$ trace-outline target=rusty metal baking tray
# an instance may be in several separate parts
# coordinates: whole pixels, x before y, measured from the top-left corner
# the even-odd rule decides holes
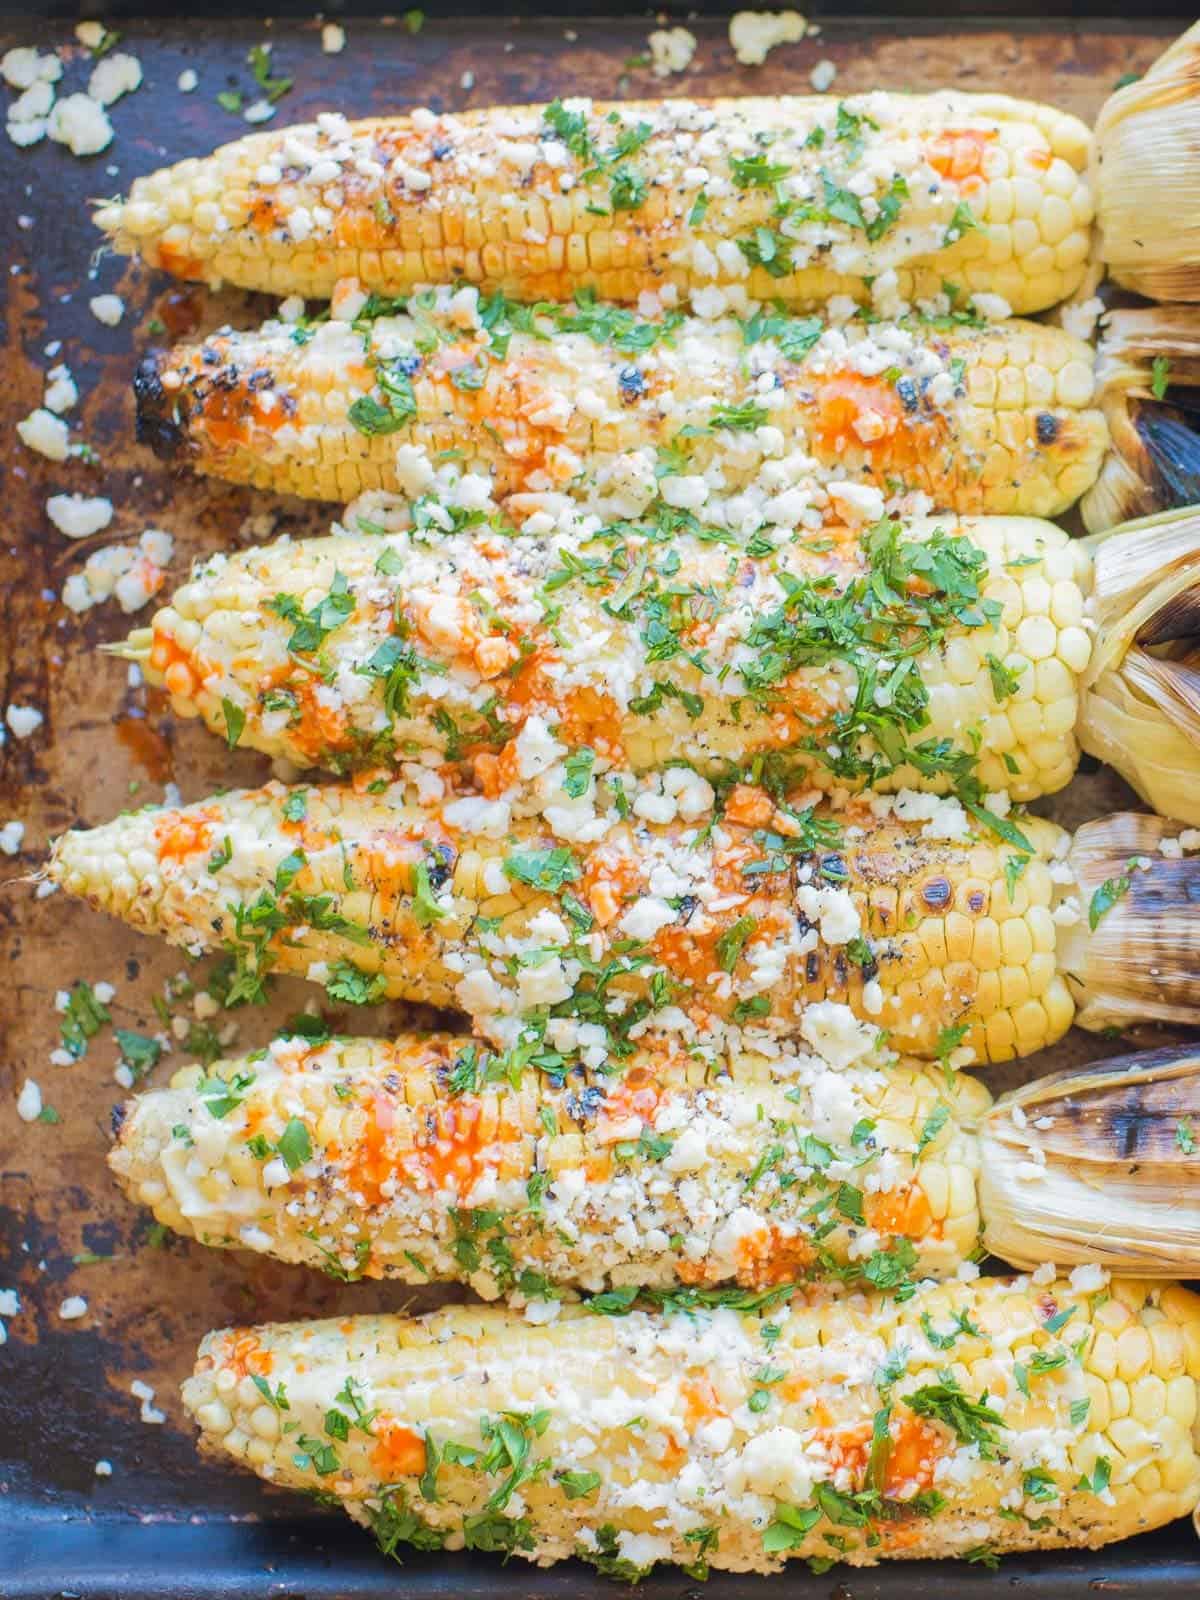
[[[279,532],[324,532],[329,510],[186,478],[177,481],[134,445],[130,375],[156,318],[172,333],[256,317],[250,298],[175,287],[122,260],[98,259],[86,202],[169,160],[206,151],[242,129],[215,96],[247,81],[247,48],[270,37],[276,69],[296,79],[282,110],[293,121],[336,107],[362,114],[423,103],[456,107],[583,93],[619,97],[662,92],[662,85],[629,61],[644,50],[650,14],[598,17],[584,0],[559,17],[449,14],[442,3],[418,34],[370,16],[370,6],[338,7],[350,37],[344,55],[324,56],[312,14],[270,23],[232,16],[226,3],[187,17],[136,4],[106,8],[143,64],[146,85],[114,107],[115,144],[88,162],[47,143],[0,160],[5,364],[0,396],[0,701],[36,704],[47,718],[35,738],[0,746],[0,816],[26,822],[23,854],[0,877],[32,872],[53,833],[159,797],[170,780],[190,799],[229,781],[256,781],[265,767],[250,753],[231,758],[196,724],[176,725],[159,698],[128,686],[124,667],[94,650],[123,620],[109,607],[75,620],[55,598],[90,546],[63,540],[44,516],[47,493],[102,488],[118,508],[101,544],[159,525],[176,537],[176,576],[196,554],[261,537],[264,512]],[[115,984],[114,1021],[129,1028],[154,1027],[151,999],[182,963],[177,955],[60,898],[35,899],[28,879],[0,887],[0,1280],[21,1295],[0,1354],[0,1596],[7,1600],[211,1600],[232,1596],[378,1597],[582,1600],[614,1589],[575,1563],[547,1572],[463,1557],[384,1562],[348,1522],[198,1459],[176,1393],[202,1332],[224,1323],[436,1303],[436,1297],[366,1284],[339,1286],[297,1269],[160,1238],[111,1186],[104,1165],[111,1109],[123,1094],[112,1078],[116,1048],[101,1039],[70,1069],[48,1063],[57,1035],[53,993],[81,978]],[[914,0],[906,17],[822,16],[822,35],[777,52],[753,74],[733,62],[722,7],[701,5],[696,66],[670,89],[702,94],[797,90],[820,57],[836,62],[839,91],[959,85],[1043,98],[1091,119],[1119,76],[1143,69],[1193,12],[1157,3],[1155,17],[1101,22],[1102,0],[1074,19],[1014,23],[1006,0],[987,0],[967,18],[948,17],[936,0]],[[703,1591],[708,1597],[967,1600],[999,1589],[1056,1600],[1098,1592],[1200,1597],[1200,1550],[1186,1524],[1096,1553],[1007,1559],[1000,1573],[931,1563],[813,1576],[800,1567],[770,1581],[717,1575]],[[102,455],[103,474],[81,463],[46,464],[17,445],[12,425],[40,401],[47,343],[58,340],[80,383],[82,434]],[[0,52],[14,44],[63,44],[78,13],[63,5],[15,8],[0,1]],[[1130,799],[1112,775],[1090,772],[1054,803],[1053,814],[1069,826]],[[298,985],[282,985],[274,1010],[243,1017],[241,1043],[252,1049],[300,1001]],[[25,1125],[12,1112],[24,1076],[36,1076],[60,1121]],[[120,292],[129,309],[118,328],[101,327],[86,302],[104,291]],[[1026,1074],[1114,1047],[1074,1036]],[[130,1382],[153,1384],[166,1424],[144,1425]],[[698,1585],[670,1572],[643,1586],[651,1595],[689,1596]],[[63,1323],[57,1307],[75,1293],[88,1299],[86,1318]],[[189,67],[200,77],[196,93],[180,93],[176,78]],[[397,1009],[369,1023],[378,1032],[402,1018]],[[364,1018],[339,1017],[339,1029],[364,1031]],[[82,59],[67,66],[68,88],[86,71]]]

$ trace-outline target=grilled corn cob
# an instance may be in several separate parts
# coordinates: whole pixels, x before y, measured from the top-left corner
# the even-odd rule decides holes
[[[1194,1049],[1178,1048],[1097,1063],[1022,1086],[997,1101],[981,1123],[979,1200],[984,1213],[986,1248],[1019,1268],[1049,1259],[1059,1264],[1092,1261],[1116,1271],[1156,1277],[1193,1276],[1200,1268],[1200,1215],[1195,1196],[1200,1166],[1200,1058]]]
[[[1076,767],[1077,679],[1091,653],[1084,621],[1087,554],[1052,525],[1025,519],[881,521],[862,535],[842,525],[818,541],[766,532],[746,549],[680,511],[638,528],[617,517],[590,537],[571,512],[571,536],[512,537],[464,512],[451,533],[418,501],[416,529],[383,539],[361,532],[216,556],[121,650],[170,692],[175,710],[295,765],[354,770],[416,758],[473,759],[478,781],[492,794],[536,773],[547,733],[643,772],[683,757],[711,774],[768,760],[823,788],[852,784],[945,790],[966,764],[990,793],[1003,789],[1022,801],[1063,787]],[[382,525],[351,515],[358,528]]]
[[[594,303],[530,310],[466,290],[429,292],[405,303],[368,302],[351,284],[334,293],[335,319],[316,325],[269,322],[255,334],[223,330],[202,342],[147,356],[135,379],[139,436],[165,458],[180,457],[201,472],[267,489],[344,502],[367,490],[402,490],[411,480],[413,447],[432,457],[451,450],[492,474],[497,497],[556,484],[610,482],[619,457],[660,447],[688,455],[688,469],[740,490],[752,483],[765,463],[800,451],[814,474],[919,489],[943,510],[1052,516],[1065,510],[1096,479],[1107,440],[1103,418],[1092,406],[1092,359],[1088,346],[1059,329],[1018,322],[986,326],[970,319],[827,324],[815,317],[776,315],[706,321],[673,313],[653,322]]]
[[[604,1316],[569,1307],[545,1327],[495,1307],[458,1306],[419,1320],[384,1316],[224,1330],[207,1336],[183,1395],[206,1450],[232,1458],[278,1485],[333,1496],[394,1555],[398,1545],[511,1552],[543,1564],[580,1554],[611,1576],[634,1578],[660,1560],[699,1570],[777,1571],[787,1556],[865,1565],[886,1557],[965,1556],[975,1560],[1022,1549],[1099,1546],[1188,1514],[1200,1494],[1196,1431],[1200,1351],[1200,1299],[1176,1285],[1153,1287],[1084,1267],[1068,1280],[993,1279],[925,1287],[910,1299],[808,1292],[758,1310]]]
[[[1096,482],[1084,496],[1081,509],[1086,526],[1096,533],[1138,516],[1146,516],[1171,505],[1193,505],[1200,501],[1200,444],[1186,398],[1200,386],[1200,307],[1165,306],[1112,312],[1107,316],[1096,367],[1097,397],[1108,423],[1112,446]],[[1177,393],[1185,397],[1183,406],[1173,404]]]
[[[1156,810],[1196,826],[1200,825],[1200,793],[1196,781],[1196,753],[1200,745],[1200,656],[1195,557],[1200,528],[1200,514],[1194,511],[1154,517],[1129,527],[1126,536],[1088,540],[1094,552],[1093,614],[1099,623],[1093,657],[1083,681],[1079,736],[1084,749],[1112,765]]]
[[[999,843],[984,824],[973,824],[957,801],[902,794],[894,817],[887,797],[871,797],[834,816],[775,807],[761,790],[735,789],[719,821],[678,792],[693,821],[649,822],[658,781],[635,796],[630,820],[599,795],[591,843],[563,844],[551,828],[563,811],[528,820],[475,796],[414,806],[395,790],[373,795],[335,786],[290,791],[277,783],[182,808],[148,809],[56,841],[47,872],[54,883],[133,924],[197,951],[225,949],[237,960],[233,999],[256,997],[270,970],[325,982],[331,998],[364,1002],[389,996],[464,1009],[486,1037],[518,1055],[547,1041],[600,1067],[648,1029],[665,1026],[718,1058],[732,1048],[770,1049],[795,1032],[841,1066],[871,1049],[877,1025],[898,1049],[929,1058],[957,1045],[993,1062],[1042,1048],[1065,1033],[1078,1000],[1083,1021],[1099,1027],[1140,1015],[1196,1020],[1198,958],[1186,907],[1200,864],[1154,853],[1178,829],[1156,817],[1122,816],[1084,826],[1074,839],[1043,819],[999,822],[1013,842]],[[1089,937],[1077,895],[1104,912]]]
[[[552,1284],[698,1286],[731,1281],[755,1289],[809,1276],[896,1283],[910,1276],[950,1276],[978,1247],[977,1145],[971,1129],[990,1098],[980,1084],[930,1066],[859,1065],[838,1073],[807,1053],[769,1060],[741,1053],[719,1073],[671,1046],[637,1053],[617,1080],[546,1048],[525,1074],[488,1078],[494,1059],[479,1043],[443,1036],[396,1041],[278,1039],[260,1056],[177,1073],[170,1088],[145,1094],[128,1107],[109,1163],[131,1198],[150,1206],[159,1221],[209,1244],[246,1247],[354,1277],[463,1280],[488,1298],[516,1290],[535,1298]]]
[[[1183,33],[1143,76],[1110,96],[1097,121],[1091,175],[1097,199],[1100,255],[1117,284],[1160,300],[1200,301],[1200,176],[1196,158],[1200,105],[1197,100],[1197,54],[1200,49],[1199,22]]]
[[[95,219],[115,247],[180,276],[285,294],[327,297],[342,277],[391,295],[461,279],[525,299],[565,299],[582,286],[612,300],[635,301],[644,290],[690,293],[731,285],[755,297],[812,305],[842,294],[931,298],[947,284],[1002,296],[1016,313],[1042,310],[1073,292],[1085,269],[1094,204],[1085,173],[1091,139],[1082,122],[1051,108],[1002,96],[945,92],[920,97],[870,93],[835,105],[819,97],[593,104],[588,100],[440,115],[427,111],[354,123],[330,113],[309,124],[259,133],[134,181],[128,199],[101,203]]]

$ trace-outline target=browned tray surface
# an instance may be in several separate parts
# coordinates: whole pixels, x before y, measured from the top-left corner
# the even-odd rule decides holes
[[[97,823],[125,806],[160,800],[169,779],[191,800],[222,784],[261,779],[267,763],[249,753],[233,758],[195,722],[177,726],[156,695],[127,688],[125,665],[98,655],[94,646],[125,631],[115,603],[76,619],[56,601],[64,579],[94,548],[159,525],[176,537],[175,582],[195,555],[255,538],[247,517],[270,517],[278,533],[324,532],[330,510],[179,477],[133,445],[130,377],[155,315],[179,332],[258,316],[247,297],[180,290],[122,260],[102,260],[94,283],[86,275],[96,243],[85,199],[124,188],[136,173],[238,136],[245,126],[214,102],[232,80],[250,88],[246,49],[274,37],[274,69],[296,77],[278,120],[303,120],[326,108],[364,114],[422,103],[458,107],[572,94],[805,92],[812,64],[826,56],[839,67],[834,95],[878,87],[921,89],[952,85],[1043,98],[1091,119],[1121,73],[1145,69],[1175,26],[1106,33],[1068,25],[1035,32],[915,32],[906,26],[827,25],[822,36],[780,50],[758,71],[736,66],[720,19],[690,24],[701,40],[693,70],[664,84],[626,62],[644,50],[649,20],[504,23],[480,19],[428,24],[422,33],[351,19],[346,53],[323,56],[316,24],[170,23],[125,26],[125,46],[141,58],[147,83],[112,110],[117,137],[109,151],[85,163],[46,143],[25,154],[9,148],[0,167],[0,203],[10,268],[4,275],[6,366],[0,405],[0,461],[7,521],[0,606],[0,710],[11,701],[39,706],[47,720],[34,738],[0,747],[0,817],[27,823],[22,859],[0,858],[0,878],[35,870],[48,838],[74,822]],[[0,1287],[18,1287],[23,1305],[0,1355],[0,1533],[6,1492],[63,1512],[287,1516],[298,1504],[196,1460],[175,1390],[202,1332],[221,1323],[436,1302],[395,1286],[339,1286],[304,1271],[176,1240],[163,1244],[111,1185],[104,1165],[111,1108],[121,1099],[111,1029],[71,1068],[49,1065],[58,1030],[53,994],[79,979],[114,983],[116,1024],[151,1032],[159,1025],[150,1003],[186,959],[58,896],[39,901],[21,880],[0,892],[5,981],[0,996],[0,1213],[7,1248],[0,1259]],[[18,444],[12,425],[41,401],[45,341],[58,338],[81,386],[83,434],[103,455],[103,470],[42,461]],[[111,495],[118,512],[112,526],[92,541],[71,544],[46,519],[44,498],[64,489]],[[1068,825],[1128,801],[1128,792],[1108,774],[1084,776],[1049,809]],[[284,981],[272,1008],[237,1012],[242,1048],[259,1045],[312,991]],[[998,1083],[1114,1049],[1114,1045],[1075,1033],[1046,1059],[989,1075]],[[62,1117],[57,1126],[19,1122],[13,1100],[28,1075]],[[128,1386],[135,1376],[155,1385],[169,1420],[160,1428],[143,1426]],[[387,1031],[405,1018],[400,1006],[335,1016],[341,1031]],[[129,308],[119,329],[102,328],[86,310],[88,297],[117,290]],[[0,52],[13,43],[62,42],[65,24],[0,36]],[[64,1324],[57,1315],[63,1296],[79,1293],[90,1303],[84,1320]],[[179,94],[175,78],[189,65],[201,75],[196,94]],[[77,1267],[71,1257],[87,1249],[113,1259]],[[159,1082],[186,1058],[177,1050],[157,1068]],[[114,1463],[111,1479],[93,1476],[98,1457]],[[505,1588],[520,1589],[526,1578],[509,1568]],[[30,230],[12,226],[19,212],[33,217]]]

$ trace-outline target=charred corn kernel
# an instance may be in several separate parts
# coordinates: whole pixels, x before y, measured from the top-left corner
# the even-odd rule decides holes
[[[634,457],[655,447],[686,451],[690,472],[720,471],[727,488],[745,489],[782,452],[804,450],[817,472],[920,490],[946,511],[1054,515],[1063,511],[1097,478],[1107,441],[1103,417],[1091,405],[1091,351],[1059,328],[1017,323],[990,326],[852,321],[827,327],[814,317],[780,316],[705,321],[672,313],[655,322],[597,304],[532,309],[442,289],[349,322],[333,320],[313,326],[269,323],[256,333],[223,332],[146,358],[135,377],[139,435],[162,456],[228,480],[332,501],[370,490],[400,491],[411,483],[410,449],[421,448],[431,460],[450,450],[491,473],[499,497],[542,486],[551,447],[570,450],[588,481],[619,488]],[[1006,396],[991,406],[973,401],[965,378],[995,345],[1000,348]],[[1078,399],[1066,406],[1056,399],[1056,378],[1074,367],[1081,377],[1063,386]],[[1006,459],[995,478],[982,469],[997,444]],[[392,430],[396,382],[402,386],[404,421]]]
[[[350,123],[339,114],[254,135],[135,181],[127,199],[101,203],[95,219],[114,246],[178,276],[286,294],[328,297],[341,277],[356,276],[367,289],[402,295],[418,285],[463,280],[530,300],[567,298],[581,286],[614,300],[635,301],[642,291],[689,293],[731,285],[758,299],[813,305],[840,294],[911,301],[940,295],[948,281],[962,291],[1000,294],[1017,313],[1043,309],[1070,294],[1084,275],[1093,205],[1086,175],[1090,135],[1077,119],[1046,107],[1001,96],[946,93],[918,96],[871,94],[833,105],[823,97],[627,102],[612,106],[586,100],[441,115],[430,112]]]
[[[882,521],[860,536],[844,527],[819,540],[765,538],[743,557],[676,510],[644,539],[622,520],[589,538],[518,540],[469,516],[456,532],[349,533],[211,557],[123,651],[169,692],[178,715],[200,715],[213,730],[302,767],[371,768],[421,757],[476,758],[476,776],[490,794],[535,775],[547,733],[643,772],[683,759],[709,774],[766,762],[821,786],[948,788],[946,750],[973,765],[983,788],[1026,800],[1062,787],[1076,768],[1074,680],[1086,658],[1086,634],[1034,616],[1050,578],[1082,594],[1090,581],[1086,554],[1054,526],[1029,519]],[[1042,679],[1015,641],[1029,622],[1038,622],[1037,654],[1061,668]],[[478,665],[484,644],[500,652],[485,672]]]
[[[1200,24],[1194,24],[1142,76],[1110,96],[1097,119],[1092,175],[1097,197],[1101,257],[1116,282],[1154,299],[1200,301],[1200,242],[1194,154],[1197,107],[1197,53],[1200,48]]]
[[[578,1554],[609,1574],[633,1579],[660,1561],[732,1570],[775,1572],[789,1555],[866,1565],[888,1557],[950,1557],[1054,1547],[1094,1547],[1159,1526],[1190,1511],[1200,1492],[1200,1463],[1192,1424],[1176,1419],[1160,1372],[1135,1389],[1139,1405],[1119,1417],[1102,1402],[1116,1387],[1098,1352],[1122,1341],[1144,1354],[1162,1320],[1195,1343],[1200,1334],[1200,1299],[1182,1290],[1126,1281],[1111,1299],[1060,1279],[1040,1286],[1021,1278],[926,1286],[901,1304],[888,1296],[785,1291],[755,1312],[716,1308],[606,1315],[570,1306],[540,1325],[496,1307],[457,1306],[418,1320],[383,1316],[221,1331],[207,1336],[183,1395],[205,1443],[285,1487],[333,1494],[393,1555],[399,1543],[517,1553],[543,1564]],[[289,1435],[266,1438],[253,1421],[265,1398],[287,1411]],[[1193,1414],[1200,1368],[1194,1360],[1174,1384],[1179,1412]]]
[[[552,803],[541,818],[515,815],[509,799],[433,798],[437,775],[416,769],[426,800],[418,805],[399,784],[375,793],[337,786],[233,792],[189,807],[145,810],[57,840],[47,870],[52,881],[136,926],[197,951],[226,949],[236,957],[238,996],[256,996],[271,971],[324,982],[332,998],[364,1003],[390,996],[463,1009],[487,1037],[519,1053],[533,1038],[598,1050],[597,1064],[628,1052],[630,1029],[678,1024],[682,1006],[697,1048],[720,1054],[799,1034],[819,1056],[845,1065],[872,1052],[878,1026],[898,1049],[929,1057],[962,1046],[993,1062],[1052,1044],[1071,1024],[1076,994],[1083,1022],[1100,1027],[1132,1014],[1194,1020],[1200,959],[1171,923],[1171,905],[1193,893],[1200,862],[1161,857],[1156,844],[1179,830],[1161,819],[1122,815],[1081,829],[1067,861],[1068,835],[1051,823],[1023,816],[1014,842],[987,846],[991,878],[973,878],[960,914],[980,922],[1019,879],[1021,854],[1055,866],[1057,949],[1031,955],[1027,969],[1001,965],[993,985],[967,960],[932,969],[914,917],[879,916],[871,893],[880,877],[892,880],[899,904],[919,905],[934,919],[954,904],[966,857],[982,853],[985,824],[972,824],[957,801],[909,795],[858,800],[841,813],[773,812],[770,827],[639,820],[663,797],[656,788],[622,790],[636,823],[604,799],[567,844],[551,830],[561,814]],[[1146,854],[1138,885],[1085,938],[1080,907],[1126,843]],[[515,909],[491,919],[481,905],[478,880],[509,886]],[[458,868],[467,847],[483,864],[463,883]]]
[[[515,1083],[488,1075],[495,1058],[479,1043],[445,1037],[337,1040],[314,1047],[295,1037],[275,1041],[260,1057],[185,1070],[128,1108],[109,1164],[132,1199],[149,1205],[160,1222],[209,1244],[247,1248],[354,1277],[465,1281],[488,1298],[515,1291],[534,1297],[550,1283],[584,1287],[737,1284],[756,1290],[819,1276],[874,1281],[895,1272],[919,1277],[951,1275],[978,1245],[974,1123],[990,1101],[983,1087],[964,1077],[949,1085],[934,1067],[803,1071],[789,1079],[770,1058],[740,1055],[717,1073],[668,1048],[634,1055],[620,1079],[588,1072],[577,1056],[557,1057],[553,1082],[533,1067]]]

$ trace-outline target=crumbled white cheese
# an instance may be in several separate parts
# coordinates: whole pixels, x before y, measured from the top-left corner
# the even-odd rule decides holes
[[[111,1477],[113,1473],[113,1467],[111,1462],[103,1458],[96,1461],[94,1467],[94,1475],[102,1478]]]
[[[114,510],[111,500],[101,497],[87,497],[77,493],[51,496],[46,503],[47,515],[57,528],[70,539],[85,538],[107,527],[113,518]]]
[[[141,1402],[140,1420],[144,1423],[157,1425],[165,1422],[166,1416],[164,1412],[152,1405],[156,1390],[141,1380],[134,1379],[130,1385],[130,1393]],[[247,1230],[243,1229],[240,1234],[243,1238]]]
[[[85,1316],[88,1310],[88,1303],[85,1297],[78,1295],[66,1297],[60,1304],[58,1314],[61,1319],[65,1321],[78,1320]]]
[[[47,375],[47,383],[43,397],[44,408],[58,414],[71,410],[78,402],[78,388],[68,367],[63,363],[51,369]]]
[[[663,78],[685,71],[696,53],[698,39],[687,29],[679,26],[668,29],[659,29],[649,34],[648,43],[653,71],[656,76]]]
[[[46,408],[38,408],[16,423],[16,431],[21,441],[27,448],[55,461],[63,461],[69,456],[69,431],[67,423]]]
[[[476,80],[474,72],[468,69],[461,74],[460,81],[460,87],[469,92],[475,85]]]
[[[198,85],[198,75],[194,69],[188,68],[179,74],[177,81],[177,88],[184,93],[194,92]]]
[[[816,93],[824,93],[831,87],[837,75],[837,69],[834,63],[827,59],[822,59],[812,69],[809,75],[809,83]]]
[[[346,36],[345,29],[337,23],[327,22],[322,26],[321,37],[322,51],[327,54],[339,54],[346,48]]]
[[[42,81],[53,83],[61,78],[63,68],[60,59],[54,54],[41,55],[34,47],[16,47],[7,51],[0,61],[0,74],[11,87],[20,90],[29,89],[35,82]]]
[[[21,1120],[27,1123],[35,1122],[41,1114],[43,1103],[40,1087],[35,1080],[26,1078],[17,1098],[16,1105],[17,1113]]]
[[[19,853],[25,834],[26,826],[23,821],[12,819],[0,826],[0,852],[11,857]]]
[[[1109,1272],[1097,1263],[1086,1263],[1075,1267],[1068,1276],[1071,1290],[1081,1293],[1094,1293],[1104,1288],[1109,1280]]]
[[[97,51],[104,42],[107,32],[104,24],[96,20],[84,20],[77,24],[74,31],[77,41],[90,51]]]
[[[23,739],[30,737],[43,723],[44,717],[41,711],[33,707],[10,703],[6,709],[5,720],[9,729],[16,738]]]
[[[66,145],[73,154],[81,156],[95,154],[105,149],[113,139],[113,128],[104,108],[87,94],[77,93],[58,101],[49,117],[46,130],[51,140]]]
[[[1065,304],[1060,311],[1059,318],[1062,328],[1069,334],[1086,342],[1091,341],[1100,317],[1105,309],[1103,303],[1098,296],[1093,296],[1077,304]]]
[[[90,298],[89,307],[94,317],[103,324],[110,327],[115,327],[121,322],[125,309],[124,301],[117,294],[108,293]]]
[[[136,57],[124,52],[115,52],[100,59],[88,80],[87,94],[101,106],[109,106],[126,94],[139,88],[143,80],[141,64]]]
[[[243,113],[243,120],[249,124],[256,125],[272,120],[276,113],[276,106],[266,98],[260,98],[248,106]]]
[[[729,39],[737,60],[742,65],[761,65],[766,59],[768,53],[777,46],[802,40],[807,30],[807,20],[794,10],[776,13],[744,11],[734,14],[729,23]]]
[[[136,545],[113,545],[94,551],[81,571],[70,575],[64,584],[61,597],[64,604],[77,615],[114,596],[126,615],[138,611],[162,588],[173,551],[173,538],[161,530],[149,529],[144,532]]]
[[[14,1289],[2,1289],[0,1293],[0,1316],[10,1318],[17,1316],[20,1311],[20,1301],[18,1291]]]

